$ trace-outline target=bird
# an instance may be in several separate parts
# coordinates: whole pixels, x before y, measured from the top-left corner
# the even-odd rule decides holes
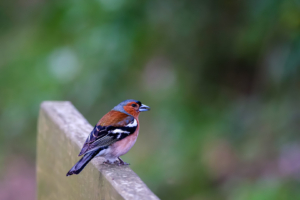
[[[83,156],[68,172],[65,176],[69,176],[75,174],[79,174],[90,161],[95,157],[103,157],[107,160],[103,163],[105,164],[129,165],[125,162],[119,157],[128,152],[136,142],[139,132],[139,122],[138,118],[140,113],[145,111],[149,111],[150,107],[141,103],[142,102],[132,99],[127,100],[123,101],[113,108],[113,109],[103,116],[95,126],[87,138],[78,156]]]

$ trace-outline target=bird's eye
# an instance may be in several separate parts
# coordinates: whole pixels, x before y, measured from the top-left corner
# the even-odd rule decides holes
[[[132,104],[132,107],[136,107],[137,105],[136,104]]]

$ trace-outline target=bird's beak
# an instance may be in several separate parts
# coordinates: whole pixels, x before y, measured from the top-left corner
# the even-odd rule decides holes
[[[139,109],[139,112],[149,111],[150,109],[150,107],[143,104],[142,104]]]

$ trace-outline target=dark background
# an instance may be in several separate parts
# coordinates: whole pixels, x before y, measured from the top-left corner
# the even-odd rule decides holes
[[[142,113],[140,117],[141,126],[139,140],[124,159],[160,199],[215,200],[221,199],[234,200],[283,200],[300,198],[300,94],[300,0],[234,0],[230,1],[212,0],[70,0],[15,0],[7,1],[1,0],[0,6],[0,199],[13,200],[17,199],[30,200],[35,199],[35,166],[37,121],[40,102],[47,100],[70,100],[93,126],[107,112],[120,102],[131,97],[153,108],[150,112]]]

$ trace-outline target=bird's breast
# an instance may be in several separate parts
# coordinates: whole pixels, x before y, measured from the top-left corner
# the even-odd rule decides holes
[[[110,148],[111,148],[111,154],[116,157],[122,156],[123,155],[127,153],[132,147],[135,143],[137,139],[139,132],[139,127],[137,127],[137,129],[134,133],[119,141],[112,144]]]

